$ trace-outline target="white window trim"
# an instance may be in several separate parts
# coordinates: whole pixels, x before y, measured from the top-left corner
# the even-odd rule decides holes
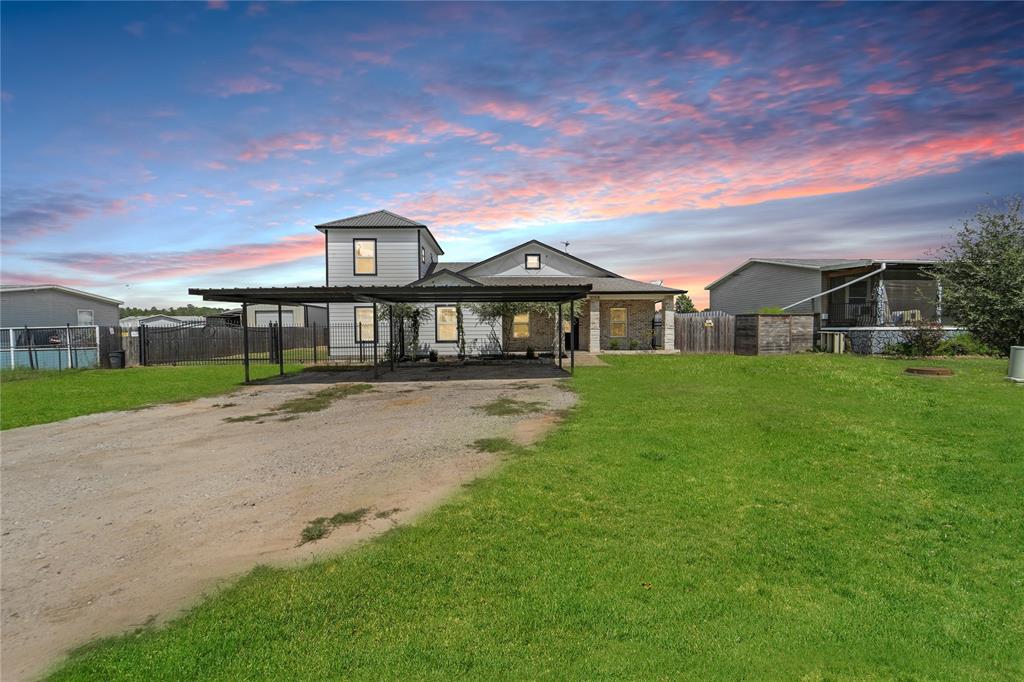
[[[95,309],[77,309],[76,316],[77,326],[95,326]],[[84,324],[81,320],[81,314],[84,312],[88,312],[92,320]]]
[[[435,342],[440,343],[458,343],[458,317],[457,306],[444,304],[435,305]],[[443,308],[452,310],[456,320],[452,323],[444,323],[447,324],[453,324],[454,330],[453,338],[440,338],[440,326],[441,328],[440,312]]]

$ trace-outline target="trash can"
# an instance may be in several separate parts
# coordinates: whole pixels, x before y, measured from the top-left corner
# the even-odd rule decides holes
[[[122,349],[118,351],[113,351],[108,354],[109,364],[111,369],[119,369],[124,368],[124,363],[125,353]]]
[[[1009,364],[1007,378],[1011,381],[1020,383],[1024,383],[1024,346],[1012,346],[1010,350]]]

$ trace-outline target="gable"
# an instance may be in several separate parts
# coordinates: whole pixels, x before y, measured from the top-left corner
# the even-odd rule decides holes
[[[467,277],[443,268],[411,284],[411,286],[480,286],[480,283],[473,280]]]
[[[619,277],[613,273],[583,260],[535,240],[532,240],[490,258],[465,268],[462,273],[470,277],[486,276],[491,277],[552,277],[563,276],[586,277]],[[526,269],[526,254],[536,254],[540,256],[540,269]]]

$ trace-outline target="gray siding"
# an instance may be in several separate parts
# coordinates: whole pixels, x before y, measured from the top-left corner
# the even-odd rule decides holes
[[[533,244],[529,244],[479,267],[468,268],[464,274],[469,277],[488,276],[536,277],[569,276],[607,276],[605,273],[570,258],[556,251]],[[526,253],[539,253],[541,257],[541,269],[527,270],[525,266],[525,257]]]
[[[16,291],[0,292],[0,327],[20,327],[25,326],[36,327],[78,325],[78,309],[93,310],[95,324],[101,327],[119,327],[119,308],[117,304],[108,303],[58,290],[37,290],[35,291]]]
[[[764,307],[783,307],[807,297],[821,292],[821,275],[818,270],[763,263],[753,263],[710,289],[710,309],[733,314],[754,313]],[[820,312],[820,300],[816,299],[786,311],[794,313],[811,313]]]
[[[327,243],[327,286],[378,286],[407,284],[419,278],[419,267],[420,259],[416,229],[371,229],[361,230],[346,229],[342,230],[328,230]],[[353,239],[377,239],[377,275],[371,276],[353,275]]]

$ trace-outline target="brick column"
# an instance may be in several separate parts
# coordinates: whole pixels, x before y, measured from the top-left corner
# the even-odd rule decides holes
[[[663,349],[667,351],[675,350],[674,345],[674,297],[670,296],[663,299],[662,304]]]
[[[597,353],[600,349],[601,326],[600,317],[600,301],[596,298],[592,297],[588,299],[589,303],[589,342],[588,351]]]

